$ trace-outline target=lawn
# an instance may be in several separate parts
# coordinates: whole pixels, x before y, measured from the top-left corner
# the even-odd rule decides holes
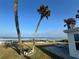
[[[37,47],[35,47],[35,51],[33,55],[29,57],[25,57],[18,54],[14,49],[10,48],[11,47],[5,48],[4,46],[0,45],[0,59],[63,59],[61,58],[60,57],[53,54],[52,53],[52,58],[49,52],[44,50]]]

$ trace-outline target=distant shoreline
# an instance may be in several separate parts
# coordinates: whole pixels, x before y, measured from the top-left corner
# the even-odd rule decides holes
[[[31,38],[29,39],[36,38],[40,38],[40,39],[44,38],[48,39],[46,38],[51,39],[65,39],[67,38],[57,37],[21,37],[21,39]],[[18,37],[0,37],[0,39],[18,39]]]

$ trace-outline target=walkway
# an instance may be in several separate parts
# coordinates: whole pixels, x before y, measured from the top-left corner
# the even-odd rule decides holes
[[[53,45],[55,46],[44,47],[45,50],[46,48],[46,50],[55,54],[59,56],[65,57],[63,58],[65,59],[77,59],[72,57],[69,55],[69,53],[68,46],[66,45]]]

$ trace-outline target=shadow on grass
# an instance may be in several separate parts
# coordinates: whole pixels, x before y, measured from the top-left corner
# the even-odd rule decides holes
[[[23,52],[22,47],[19,47],[19,43],[18,45],[17,42],[13,42],[15,43],[5,43],[4,46],[6,48],[11,48],[15,51],[20,55],[23,55],[25,58],[30,59],[32,58],[29,57],[24,55]]]
[[[42,48],[43,47],[45,46],[40,47],[42,46],[35,46],[38,48],[51,57],[51,58],[56,59],[64,59],[64,58],[52,53]]]

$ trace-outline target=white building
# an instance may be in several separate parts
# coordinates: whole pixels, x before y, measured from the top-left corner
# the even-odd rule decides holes
[[[65,33],[67,33],[69,46],[69,50],[70,56],[74,57],[79,58],[79,42],[78,44],[79,40],[79,27],[72,29],[64,30]]]

